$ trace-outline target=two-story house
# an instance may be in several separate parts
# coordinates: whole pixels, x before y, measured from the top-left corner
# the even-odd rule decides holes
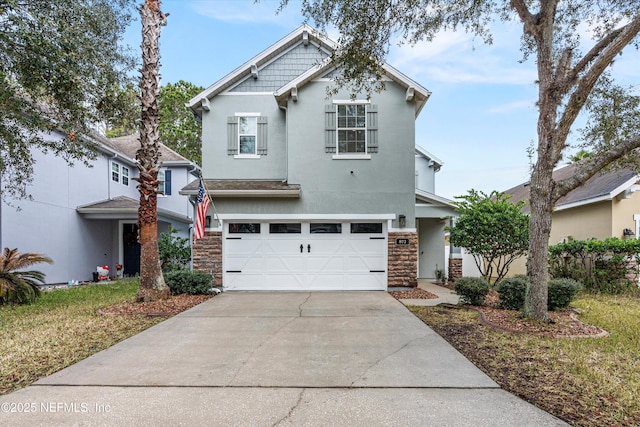
[[[430,96],[429,91],[389,65],[384,66],[385,90],[368,96],[343,90],[329,97],[326,88],[333,85],[332,76],[341,71],[327,59],[337,45],[304,24],[190,100],[187,105],[202,122],[203,175],[206,188],[215,205],[208,211],[211,220],[205,236],[193,245],[193,268],[213,273],[218,283],[231,290],[386,290],[388,286],[416,286],[419,258],[418,227],[427,240],[438,234],[440,243],[434,260],[423,260],[426,277],[433,277],[433,268],[444,263],[444,235],[442,218],[449,202],[434,195],[432,185],[416,195],[416,174],[415,121]],[[180,192],[193,197],[199,189],[195,181]],[[422,252],[430,252],[433,242],[425,242]],[[420,221],[416,217],[416,203],[422,206]]]
[[[110,275],[116,276],[116,264],[123,265],[123,275],[136,275],[140,267],[140,249],[137,237],[137,213],[139,196],[135,179],[138,175],[135,156],[139,143],[135,135],[111,139],[93,135],[92,139],[98,148],[97,158],[88,167],[80,163],[70,166],[61,158],[34,150],[34,180],[28,190],[32,197],[24,200],[11,200],[1,205],[0,218],[0,243],[2,247],[17,248],[21,252],[43,253],[53,259],[53,265],[39,264],[36,269],[45,273],[47,283],[64,283],[71,280],[86,281],[92,279],[97,266],[110,266]],[[196,165],[166,147],[161,145],[160,194],[158,198],[159,232],[167,232],[169,225],[179,230],[181,237],[189,237],[193,208],[189,201],[178,194],[178,190],[196,178],[198,170]],[[53,139],[62,138],[60,134],[53,132],[46,137]]]

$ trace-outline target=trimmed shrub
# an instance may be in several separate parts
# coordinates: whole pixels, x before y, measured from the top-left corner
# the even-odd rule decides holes
[[[496,288],[499,295],[500,301],[499,305],[501,309],[512,310],[521,310],[524,306],[526,290],[529,283],[527,276],[523,275],[518,275],[501,281]]]
[[[554,310],[564,308],[568,306],[575,298],[580,290],[582,290],[582,285],[575,280],[567,278],[561,278],[559,279],[551,279],[548,283],[548,310]]]
[[[461,277],[455,281],[455,292],[460,295],[462,304],[481,305],[484,303],[485,298],[488,293],[490,288],[489,284],[485,279],[478,277]]]
[[[165,281],[173,295],[182,294],[209,294],[213,285],[213,277],[209,274],[199,271],[180,270],[169,272],[164,274]]]

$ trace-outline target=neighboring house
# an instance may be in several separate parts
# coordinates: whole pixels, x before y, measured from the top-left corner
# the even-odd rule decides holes
[[[443,164],[439,159],[420,146],[415,147],[415,181],[416,201],[415,212],[418,235],[418,278],[436,278],[436,270],[440,270],[448,276],[449,263],[453,262],[460,264],[462,259],[460,248],[453,248],[451,255],[443,250],[444,240],[444,228],[447,224],[446,218],[457,215],[453,202],[435,194],[435,173],[439,171]],[[458,261],[449,261],[453,259]]]
[[[97,266],[108,265],[111,275],[116,275],[116,264],[123,264],[125,276],[138,274],[140,248],[137,239],[137,213],[139,195],[135,179],[138,175],[135,156],[139,143],[136,135],[112,139],[94,136],[98,149],[97,159],[88,167],[79,162],[70,167],[61,157],[34,151],[34,179],[29,191],[31,200],[12,200],[10,205],[2,202],[0,214],[0,242],[2,247],[17,248],[22,252],[43,253],[53,259],[54,265],[40,264],[35,268],[45,273],[47,283],[63,283],[73,280],[84,281],[92,279]],[[166,147],[161,145],[161,190],[163,194],[158,197],[159,232],[167,232],[169,224],[178,230],[181,236],[188,237],[192,221],[192,207],[188,200],[178,194],[178,190],[195,178],[196,165]],[[47,137],[55,139],[63,136],[54,132]]]
[[[193,268],[213,273],[218,284],[233,290],[386,290],[388,286],[416,286],[420,247],[425,252],[419,258],[427,276],[433,277],[433,267],[444,262],[444,237],[442,217],[452,214],[449,202],[433,194],[433,176],[440,161],[415,149],[415,121],[431,94],[424,87],[388,65],[384,66],[386,89],[368,98],[364,93],[354,97],[344,89],[328,98],[327,87],[333,85],[331,77],[340,71],[327,59],[337,45],[307,26],[303,25],[211,86],[186,104],[202,122],[203,174],[207,190],[216,205],[209,210],[210,224],[204,237],[193,245]],[[416,194],[416,153],[428,163],[418,178],[426,187]],[[197,194],[198,185],[195,181],[180,192],[193,198]]]
[[[552,219],[552,226],[549,244],[553,245],[569,239],[584,240],[592,238],[603,239],[611,237],[624,238],[637,238],[640,234],[640,192],[639,177],[632,170],[623,169],[597,174],[559,200],[555,207]],[[529,199],[530,183],[525,183],[505,191],[510,195],[513,202]],[[575,165],[567,165],[553,172],[554,179],[560,180],[573,176]],[[514,265],[510,271],[510,275],[525,273],[525,263],[523,259]],[[527,204],[524,209],[527,213],[531,210]]]

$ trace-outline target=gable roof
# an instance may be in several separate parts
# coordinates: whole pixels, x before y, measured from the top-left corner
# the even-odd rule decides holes
[[[623,194],[626,190],[630,190],[640,178],[630,169],[622,169],[608,172],[604,172],[596,174],[579,187],[570,192],[559,200],[555,208],[556,211],[567,209],[603,201],[609,201]],[[511,195],[511,201],[516,202],[522,200],[529,200],[530,189],[529,182],[525,182],[504,192]],[[576,165],[572,164],[559,168],[553,172],[553,180],[560,181],[570,177],[574,174]],[[529,212],[530,208],[527,204],[523,209],[525,212]]]
[[[187,102],[186,106],[192,110],[196,115],[200,116],[203,110],[209,110],[209,100],[222,92],[229,89],[254,73],[258,72],[262,67],[292,47],[301,43],[306,44],[311,43],[328,53],[335,51],[338,47],[337,43],[324,36],[310,26],[303,24],[295,30],[221,79]],[[332,64],[330,57],[312,67],[274,92],[274,96],[280,105],[285,104],[287,99],[308,83],[335,70],[336,66]],[[431,94],[428,90],[388,64],[384,63],[383,68],[385,76],[407,90],[406,97],[407,101],[414,100],[416,105],[416,118]]]
[[[139,138],[139,134],[134,134],[120,137],[107,139],[101,142],[119,153],[124,155],[132,159],[136,159],[136,153],[140,146]],[[176,164],[191,165],[193,163],[173,150],[161,143],[159,144],[160,156],[159,160],[163,164]]]
[[[117,196],[110,199],[91,203],[77,207],[76,211],[89,219],[119,219],[138,218],[139,201],[126,196]],[[176,220],[183,223],[188,224],[192,222],[192,218],[172,211],[167,209],[159,208],[157,210],[159,217]]]
[[[439,171],[443,163],[442,161],[422,147],[416,144],[415,148],[415,152],[417,156],[420,156],[428,160],[433,162],[435,172]]]

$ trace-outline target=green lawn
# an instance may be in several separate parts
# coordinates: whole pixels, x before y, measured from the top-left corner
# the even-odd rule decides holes
[[[584,295],[572,304],[584,312],[578,317],[584,322],[602,327],[611,335],[606,338],[540,338],[529,335],[504,333],[482,325],[474,311],[437,307],[411,307],[412,311],[464,354],[505,389],[520,396],[573,425],[582,426],[640,426],[640,299],[632,297],[593,295]]]
[[[0,394],[5,394],[16,389],[24,387],[39,379],[85,358],[164,320],[160,318],[109,316],[96,315],[96,310],[101,307],[124,301],[133,301],[138,287],[138,281],[82,286],[45,292],[34,304],[19,306],[0,306]]]

